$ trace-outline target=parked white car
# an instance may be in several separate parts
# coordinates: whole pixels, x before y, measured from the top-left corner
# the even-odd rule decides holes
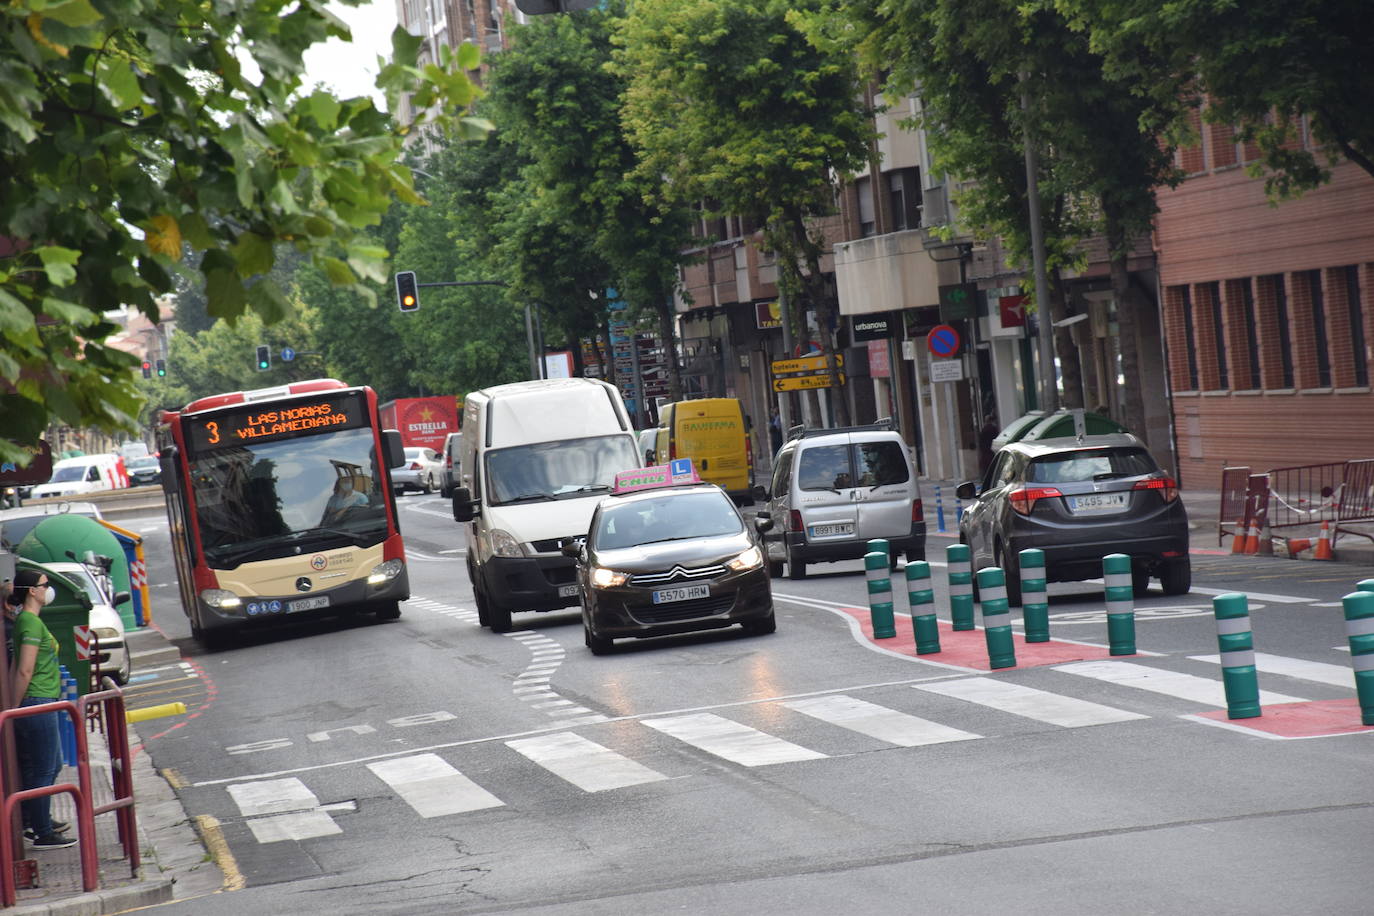
[[[125,642],[125,631],[122,619],[115,605],[132,599],[127,591],[111,595],[106,584],[108,578],[95,575],[92,569],[84,564],[73,562],[45,563],[46,568],[72,581],[84,590],[92,605],[89,617],[89,625],[93,635],[98,641],[99,653],[92,656],[92,666],[98,661],[101,671],[121,685],[127,684],[131,673],[131,661]]]
[[[398,493],[410,490],[417,490],[427,494],[432,492],[438,487],[443,475],[443,463],[438,453],[434,449],[419,447],[406,447],[404,451],[407,464],[390,470],[392,488]]]
[[[11,509],[0,510],[0,543],[13,550],[33,528],[46,519],[55,515],[66,513],[86,516],[98,520],[103,517],[99,508],[95,503],[80,501],[56,503],[43,503],[18,507]]]

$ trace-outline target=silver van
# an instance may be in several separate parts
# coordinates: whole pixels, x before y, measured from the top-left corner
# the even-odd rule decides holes
[[[454,432],[447,435],[440,453],[440,460],[443,466],[440,481],[440,493],[442,498],[451,498],[454,489],[461,485],[461,452],[462,432]]]
[[[775,458],[770,488],[756,487],[755,500],[765,501],[774,525],[770,535],[770,566],[774,576],[781,575],[785,559],[789,579],[804,579],[808,563],[863,558],[869,539],[888,539],[894,568],[899,555],[904,554],[908,562],[924,560],[926,528],[919,486],[908,447],[890,423],[882,422],[867,426],[830,429],[793,429]],[[779,549],[783,560],[773,559]]]

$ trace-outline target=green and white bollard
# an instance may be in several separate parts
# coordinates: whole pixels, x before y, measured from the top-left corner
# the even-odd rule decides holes
[[[1214,597],[1213,604],[1218,632],[1218,640],[1228,718],[1233,719],[1259,717],[1262,713],[1259,701],[1259,692],[1253,646],[1253,637],[1246,596],[1237,592]]]
[[[1367,592],[1374,592],[1374,579],[1368,579],[1360,581],[1356,585],[1356,591]]]
[[[972,588],[971,555],[967,545],[955,544],[947,546],[946,551],[950,612],[953,629],[957,631],[975,630],[975,615]]]
[[[1022,611],[1026,643],[1049,642],[1049,611],[1044,554],[1041,550],[1032,548],[1019,551],[1019,558],[1022,599]]]
[[[1348,638],[1351,651],[1354,676],[1363,725],[1374,725],[1374,580],[1365,580],[1360,583],[1362,590],[1346,596],[1342,600]]]
[[[868,594],[874,639],[894,638],[896,634],[892,596],[888,565],[889,559],[887,552],[874,550],[867,553],[864,558]]]
[[[909,605],[913,626],[917,655],[923,655],[941,652],[938,623],[935,611],[935,601],[929,565],[925,560],[906,564],[905,573],[907,584]]]
[[[1113,656],[1132,655],[1136,653],[1134,609],[1134,597],[1130,556],[1123,554],[1111,554],[1103,558],[1104,591],[1107,615],[1109,644],[1109,654]]]
[[[1004,571],[997,567],[989,567],[981,570],[977,573],[985,635],[990,665],[994,669],[1012,667],[1016,665],[1010,610],[1005,583]]]

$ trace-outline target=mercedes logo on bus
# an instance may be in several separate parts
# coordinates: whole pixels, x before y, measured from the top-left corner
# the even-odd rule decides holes
[[[298,592],[307,592],[311,590],[312,586],[311,580],[307,577],[302,576],[295,580],[295,587]]]

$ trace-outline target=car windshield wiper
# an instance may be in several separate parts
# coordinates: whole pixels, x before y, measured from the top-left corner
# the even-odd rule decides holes
[[[503,505],[523,502],[544,501],[554,501],[556,497],[547,493],[528,493],[500,501]]]
[[[661,543],[674,541],[689,540],[701,537],[701,535],[685,535],[681,536],[674,536],[645,541],[641,542],[641,545]]]
[[[601,492],[611,491],[611,486],[606,484],[596,484],[581,487],[569,492],[574,493]]]
[[[1095,474],[1092,479],[1096,481],[1119,479],[1127,477],[1132,475],[1122,472],[1106,472]]]

